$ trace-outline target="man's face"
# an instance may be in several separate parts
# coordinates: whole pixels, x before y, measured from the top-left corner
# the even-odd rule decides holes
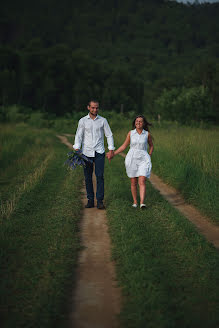
[[[93,102],[91,101],[89,105],[87,107],[89,111],[92,116],[97,116],[99,108],[99,103]]]

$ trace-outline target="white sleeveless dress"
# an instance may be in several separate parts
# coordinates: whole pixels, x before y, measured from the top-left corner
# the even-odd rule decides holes
[[[150,177],[152,165],[151,160],[151,158],[147,151],[148,137],[148,131],[143,130],[141,134],[137,134],[139,133],[135,130],[131,130],[130,137],[130,149],[127,154],[125,160],[125,162],[126,172],[129,178],[144,176],[148,178]]]

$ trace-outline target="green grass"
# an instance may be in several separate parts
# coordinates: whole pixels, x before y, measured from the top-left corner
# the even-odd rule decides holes
[[[219,224],[219,201],[219,173],[218,169],[219,157],[219,132],[218,128],[207,129],[181,126],[175,123],[164,123],[160,125],[156,124],[150,129],[154,140],[154,152],[152,156],[152,172],[158,175],[167,183],[173,186],[180,191],[188,203],[195,205],[201,212],[209,217],[214,223]],[[112,120],[112,128],[115,139],[115,144],[117,148],[123,143],[128,132],[131,128],[131,119],[115,117]]]
[[[109,229],[113,245],[113,257],[116,262],[118,283],[122,288],[124,300],[120,316],[122,327],[143,328],[159,328],[192,327],[215,328],[219,326],[219,255],[215,248],[199,235],[192,224],[169,205],[151,185],[147,182],[147,201],[148,207],[146,211],[131,208],[132,200],[130,188],[130,182],[126,175],[124,165],[124,159],[118,156],[106,167],[105,179],[106,183],[106,200]]]
[[[0,198],[1,202],[0,223],[0,317],[1,327],[64,327],[68,309],[66,308],[74,282],[74,274],[79,246],[78,233],[81,205],[79,192],[83,177],[82,170],[70,173],[63,165],[68,149],[55,138],[55,130],[33,128],[25,124],[0,126],[0,142],[1,146],[0,161]],[[184,217],[175,210],[147,183],[147,197],[148,209],[144,212],[130,208],[132,201],[129,180],[126,176],[123,157],[117,156],[109,165],[106,160],[105,181],[107,213],[111,237],[113,244],[113,257],[116,261],[118,279],[123,291],[124,301],[120,317],[123,327],[142,328],[186,327],[215,328],[219,326],[219,256],[214,247],[207,242]],[[184,129],[165,126],[165,129],[156,127],[152,129],[155,147],[153,158],[153,171],[183,192],[185,197],[214,219],[216,211],[214,184],[217,180],[215,139],[218,132],[201,129]],[[117,115],[107,117],[114,133],[117,147],[122,144],[130,127],[131,120]],[[209,187],[199,188],[201,181],[209,182]],[[184,171],[192,176],[185,179]],[[207,153],[211,160],[204,160]],[[204,204],[196,202],[199,197]]]
[[[163,180],[180,190],[187,202],[191,203],[198,207],[201,211],[212,219],[215,223],[219,224],[219,201],[219,173],[218,169],[219,157],[219,129],[206,130],[198,128],[179,127],[176,125],[172,125],[168,128],[155,128],[153,132],[155,147],[155,151],[153,157],[153,172],[165,179]]]
[[[70,172],[62,165],[66,158],[67,148],[61,144],[51,131],[32,129],[27,126],[18,126],[5,127],[5,137],[1,137],[4,151],[4,161],[10,160],[1,172],[4,179],[1,188],[1,200],[4,207],[8,200],[11,205],[11,211],[2,213],[0,235],[0,309],[1,327],[62,327],[68,311],[67,306],[72,292],[77,255],[79,247],[78,224],[81,208],[81,199],[80,188],[83,174],[80,169],[75,172]],[[13,139],[16,146],[14,148]]]

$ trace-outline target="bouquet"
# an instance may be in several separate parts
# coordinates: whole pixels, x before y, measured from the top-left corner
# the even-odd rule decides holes
[[[93,163],[93,161],[85,156],[82,152],[81,150],[76,150],[78,151],[73,150],[72,151],[67,153],[68,158],[65,162],[64,164],[68,165],[70,168],[70,169],[74,170],[77,166],[81,166],[85,167],[87,162],[92,163]]]

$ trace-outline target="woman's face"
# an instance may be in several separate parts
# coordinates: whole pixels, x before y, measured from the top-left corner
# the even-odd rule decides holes
[[[135,121],[135,127],[138,129],[143,129],[144,123],[144,122],[143,118],[137,118]]]

